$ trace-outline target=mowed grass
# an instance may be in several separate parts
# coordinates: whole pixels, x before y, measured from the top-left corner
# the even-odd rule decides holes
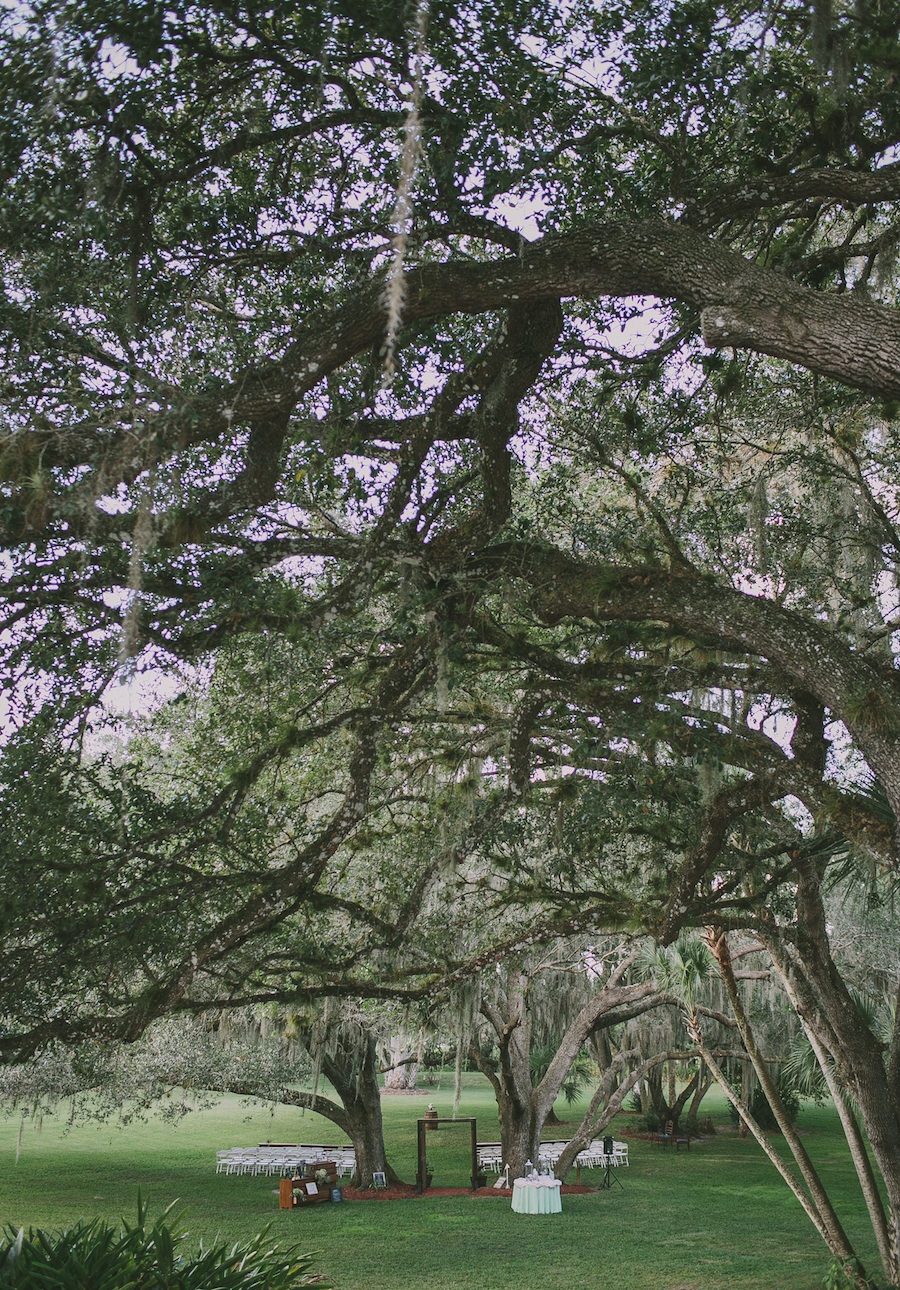
[[[18,1119],[0,1118],[0,1223],[58,1229],[84,1217],[114,1221],[135,1216],[139,1189],[154,1215],[176,1200],[194,1240],[245,1239],[270,1222],[273,1238],[318,1251],[317,1266],[340,1290],[469,1290],[530,1290],[551,1285],[577,1290],[609,1285],[625,1290],[811,1290],[820,1286],[830,1258],[801,1209],[753,1141],[724,1132],[677,1153],[632,1140],[630,1169],[621,1172],[622,1186],[584,1196],[565,1196],[561,1216],[513,1215],[508,1200],[457,1196],[323,1205],[300,1211],[278,1211],[275,1178],[215,1175],[217,1148],[268,1141],[335,1141],[338,1136],[326,1120],[284,1109],[259,1109],[237,1098],[223,1098],[217,1106],[192,1114],[174,1128],[154,1120],[120,1128],[112,1125],[65,1127],[64,1117],[26,1124],[18,1164],[15,1160]],[[879,1272],[864,1209],[833,1110],[812,1107],[801,1114],[805,1142],[833,1193],[847,1228],[871,1272]],[[415,1122],[431,1100],[442,1116],[451,1113],[452,1091],[446,1086],[413,1096],[383,1098],[388,1153],[401,1175],[412,1181],[415,1170]],[[435,1187],[468,1185],[468,1126],[443,1126],[427,1136]],[[479,1139],[497,1139],[496,1109],[486,1081],[470,1076],[459,1115],[477,1116]],[[724,1105],[712,1103],[713,1117],[726,1126]],[[631,1119],[623,1115],[613,1129],[619,1136]],[[574,1112],[559,1105],[558,1114],[574,1121]],[[585,1171],[583,1182],[598,1182],[600,1176]],[[547,1136],[565,1136],[565,1130],[548,1130]]]

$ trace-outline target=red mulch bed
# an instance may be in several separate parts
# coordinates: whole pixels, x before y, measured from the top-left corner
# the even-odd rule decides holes
[[[488,1186],[473,1191],[467,1188],[447,1188],[431,1187],[421,1194],[417,1193],[413,1185],[403,1184],[374,1190],[345,1187],[341,1190],[345,1201],[375,1201],[417,1199],[436,1196],[461,1195],[479,1198],[498,1197],[510,1200],[513,1189]],[[595,1187],[572,1185],[565,1185],[561,1188],[562,1194],[589,1194],[597,1191]]]

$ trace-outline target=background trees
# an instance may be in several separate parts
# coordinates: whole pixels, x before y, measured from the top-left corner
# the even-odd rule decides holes
[[[493,1086],[498,1105],[503,1161],[511,1166],[511,1176],[521,1176],[527,1160],[537,1161],[542,1132],[569,1072],[588,1040],[603,1030],[612,1028],[666,1001],[653,980],[627,980],[635,956],[623,952],[595,958],[592,969],[584,962],[567,962],[564,947],[559,947],[561,958],[549,953],[537,964],[512,961],[483,985],[478,1006],[491,1047],[483,1053],[476,1030],[469,1048],[471,1057]],[[534,1048],[545,1043],[553,1035],[553,1047],[537,1071],[533,1065]],[[561,974],[574,979],[553,981]],[[606,1099],[616,1090],[610,1087]]]

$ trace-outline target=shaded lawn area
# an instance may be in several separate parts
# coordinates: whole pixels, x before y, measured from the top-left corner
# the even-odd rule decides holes
[[[175,1129],[155,1121],[127,1126],[81,1126],[68,1131],[56,1117],[25,1129],[21,1157],[14,1163],[18,1120],[0,1119],[0,1223],[58,1228],[83,1217],[134,1218],[139,1188],[153,1215],[175,1200],[194,1238],[247,1239],[269,1221],[275,1238],[319,1251],[317,1266],[341,1290],[446,1290],[481,1285],[490,1290],[527,1290],[552,1284],[576,1288],[609,1283],[626,1290],[816,1290],[830,1259],[804,1214],[753,1142],[725,1133],[678,1153],[639,1141],[630,1142],[631,1167],[621,1173],[622,1188],[565,1198],[561,1216],[516,1216],[504,1200],[450,1196],[377,1203],[328,1204],[299,1211],[278,1211],[275,1178],[215,1175],[215,1149],[264,1141],[335,1141],[335,1133],[325,1121],[285,1109],[253,1111],[237,1098],[224,1098],[216,1107],[191,1115]],[[861,1202],[834,1112],[810,1107],[801,1118],[808,1147],[834,1194],[847,1225],[872,1273],[878,1270]],[[424,1098],[385,1097],[383,1103],[389,1154],[401,1174],[411,1180],[415,1170],[415,1122],[431,1099],[441,1114],[448,1114],[452,1093],[427,1090]],[[437,1187],[467,1185],[468,1125],[428,1134],[428,1152]],[[478,1116],[480,1138],[493,1140],[497,1134],[495,1107],[485,1083],[472,1077],[459,1114]],[[622,1116],[613,1130],[619,1137],[631,1118]],[[600,1174],[585,1171],[582,1182],[599,1181]]]

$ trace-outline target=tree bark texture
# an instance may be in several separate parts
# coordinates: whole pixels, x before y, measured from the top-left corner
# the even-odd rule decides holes
[[[892,1283],[897,1283],[897,1270],[893,1263],[890,1235],[886,1213],[868,1151],[855,1115],[847,1100],[847,1090],[837,1082],[832,1056],[827,1050],[813,1018],[808,1015],[794,986],[792,971],[780,945],[763,935],[763,939],[780,981],[798,1016],[813,1050],[839,1116],[875,1236],[884,1273]]]
[[[828,1245],[836,1257],[845,1262],[856,1259],[856,1255],[817,1172],[785,1109],[781,1096],[765,1062],[761,1057],[754,1033],[744,1009],[735,978],[727,938],[723,933],[711,928],[707,940],[725,986],[742,1041],[783,1136],[792,1153],[827,1236]]]
[[[849,1257],[844,1252],[844,1243],[835,1244],[833,1233],[823,1219],[813,1201],[769,1142],[747,1107],[733,1090],[712,1052],[705,1044],[697,1015],[692,1013],[687,1020],[693,1038],[709,1070],[737,1112],[741,1122],[747,1128],[803,1208],[815,1228],[834,1256],[844,1262]]]
[[[338,1058],[325,1054],[322,1059],[322,1070],[340,1096],[346,1114],[346,1131],[353,1142],[356,1154],[356,1172],[353,1183],[360,1187],[372,1187],[374,1171],[384,1172],[388,1181],[398,1182],[397,1175],[388,1163],[385,1151],[376,1044],[374,1036],[368,1035],[362,1040],[358,1068],[352,1070]]]
[[[798,1000],[803,1018],[833,1059],[838,1080],[850,1091],[859,1109],[865,1131],[883,1183],[887,1207],[887,1273],[893,1285],[900,1284],[900,1091],[886,1058],[885,1047],[863,1018],[831,956],[820,879],[812,864],[807,861],[798,871],[796,929],[787,930],[772,926],[763,935],[783,973],[789,974],[791,987]]]

